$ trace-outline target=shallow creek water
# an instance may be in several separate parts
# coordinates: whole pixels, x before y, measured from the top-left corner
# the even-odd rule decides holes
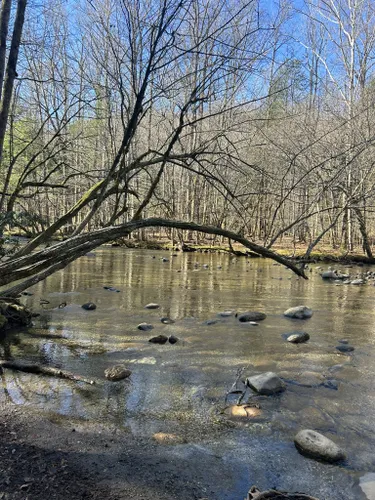
[[[187,443],[169,447],[167,453],[177,459],[207,461],[228,472],[223,481],[220,496],[205,495],[211,499],[241,500],[253,483],[264,489],[272,487],[308,493],[323,500],[366,499],[358,485],[360,477],[375,470],[375,398],[374,383],[375,361],[375,286],[337,285],[322,281],[314,265],[308,281],[299,279],[290,271],[267,260],[236,258],[225,255],[180,254],[174,257],[165,252],[101,248],[92,256],[86,256],[30,290],[34,295],[21,300],[41,314],[31,329],[7,335],[0,346],[4,357],[50,364],[99,381],[93,386],[51,378],[6,371],[2,378],[0,403],[7,398],[16,404],[36,407],[60,416],[111,423],[127,429],[135,435],[151,436],[156,432],[172,432],[183,437]],[[287,390],[279,396],[251,398],[262,407],[255,418],[235,419],[222,412],[227,404],[236,402],[238,394],[225,399],[240,369],[245,367],[243,377],[266,371],[274,371],[288,381]],[[345,448],[349,460],[343,465],[324,464],[301,456],[294,447],[293,437],[300,428],[316,429]],[[266,312],[267,318],[257,326],[241,324],[234,317],[220,318],[217,313],[225,310],[241,311],[256,310]],[[105,381],[103,371],[114,364],[124,364],[132,370],[131,380],[115,383]],[[315,311],[310,320],[291,320],[282,316],[287,307],[304,304]],[[285,341],[281,335],[292,330],[306,330],[312,339],[306,344],[294,345]],[[160,334],[175,335],[181,340],[175,345],[155,345],[148,342],[149,337]],[[355,348],[353,355],[338,354],[335,347],[345,337]],[[144,321],[154,324],[152,332],[138,331],[137,325]],[[98,305],[96,311],[85,311],[80,306],[89,300]],[[338,382],[338,390],[321,385],[328,378]],[[174,318],[175,324],[165,326],[159,321],[162,316]],[[161,304],[158,310],[143,309],[149,301]],[[40,334],[46,333],[63,335],[64,339],[49,339]],[[366,268],[355,267],[349,270],[352,276],[364,272]],[[116,287],[120,293],[104,290],[105,285]],[[39,306],[40,298],[48,300],[49,305]],[[214,324],[204,324],[209,319],[219,320]],[[57,308],[64,301],[67,307]],[[169,262],[160,261],[164,255]]]

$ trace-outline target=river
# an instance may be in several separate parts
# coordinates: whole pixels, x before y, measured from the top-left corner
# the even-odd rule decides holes
[[[206,486],[208,499],[242,500],[252,483],[264,490],[271,487],[304,492],[324,500],[360,500],[366,498],[358,484],[363,474],[375,471],[375,402],[374,379],[375,357],[375,286],[356,286],[322,281],[314,264],[308,281],[298,278],[289,270],[268,260],[237,258],[221,254],[179,254],[104,247],[80,259],[31,289],[32,296],[22,298],[23,302],[41,314],[32,328],[7,335],[0,347],[5,357],[50,364],[100,381],[94,386],[51,378],[7,371],[3,374],[0,400],[7,398],[17,405],[27,405],[66,418],[105,422],[127,429],[135,435],[150,436],[158,432],[173,433],[183,438],[184,443],[166,448],[166,453],[180,460],[197,460],[222,472],[219,495],[208,478]],[[279,396],[251,398],[261,407],[252,418],[229,417],[227,405],[236,401],[239,394],[226,396],[241,368],[244,376],[273,370],[287,381],[287,390]],[[302,457],[295,449],[292,438],[302,428],[314,429],[325,434],[345,449],[348,458],[346,464],[332,465]],[[264,311],[268,317],[257,325],[240,324],[234,316],[223,318],[217,314],[226,311]],[[124,364],[133,371],[130,380],[115,383],[104,380],[103,371],[114,364]],[[283,310],[295,305],[308,305],[315,312],[310,320],[291,320],[283,316]],[[293,330],[306,330],[311,336],[309,343],[297,345],[286,342],[282,335]],[[148,342],[149,338],[160,333],[179,337],[178,344],[155,345]],[[340,354],[335,348],[344,337],[356,348],[352,355]],[[136,325],[145,321],[155,326],[151,332],[141,332]],[[89,300],[97,305],[96,311],[85,311],[80,306]],[[348,269],[352,276],[366,272],[366,266]],[[175,324],[165,325],[159,321],[163,315],[175,319]],[[160,303],[160,309],[148,310],[143,307],[150,302]],[[62,335],[63,339],[47,339],[44,334]],[[333,380],[337,387],[323,386],[325,380]],[[104,286],[114,286],[119,292],[104,290]],[[40,306],[40,298],[50,303]],[[205,324],[210,319],[218,320],[213,324]]]

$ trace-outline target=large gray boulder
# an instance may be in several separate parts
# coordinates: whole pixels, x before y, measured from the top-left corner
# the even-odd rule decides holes
[[[292,318],[301,319],[306,319],[311,318],[312,314],[313,316],[313,311],[309,307],[300,305],[302,306],[291,307],[284,312],[284,316]]]
[[[237,316],[239,321],[242,322],[255,322],[264,320],[266,318],[266,314],[262,312],[254,311],[250,311],[248,312],[242,313]]]
[[[271,372],[267,372],[262,374],[253,376],[246,379],[246,383],[248,386],[259,394],[268,395],[276,394],[285,390],[285,384],[275,373]]]
[[[309,457],[323,460],[329,462],[335,462],[346,459],[344,451],[331,440],[323,435],[313,430],[308,429],[306,430],[302,430],[298,432],[294,439],[295,446],[300,453]]]

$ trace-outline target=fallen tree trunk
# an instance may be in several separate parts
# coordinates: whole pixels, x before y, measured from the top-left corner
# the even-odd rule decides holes
[[[159,218],[146,219],[131,221],[122,225],[105,228],[88,233],[72,237],[63,242],[57,243],[33,254],[11,259],[0,265],[0,286],[8,284],[21,278],[31,277],[11,288],[3,291],[0,295],[13,296],[17,295],[24,290],[37,283],[98,246],[121,237],[139,229],[150,227],[166,227],[194,231],[223,236],[239,243],[253,252],[261,256],[272,259],[286,266],[305,279],[307,279],[303,269],[290,260],[233,232],[221,228],[182,221],[170,220]]]
[[[0,370],[2,371],[4,368],[23,372],[27,373],[38,374],[77,381],[92,385],[95,384],[95,381],[86,378],[57,368],[46,366],[34,364],[22,363],[10,361],[0,361]]]

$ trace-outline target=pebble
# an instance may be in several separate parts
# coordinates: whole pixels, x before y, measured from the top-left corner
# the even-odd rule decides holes
[[[147,304],[146,306],[143,306],[147,309],[157,309],[161,306],[159,304],[155,303],[151,303]]]
[[[81,306],[84,310],[89,310],[87,311],[94,310],[95,310],[97,306],[93,303],[91,302],[87,302],[89,303],[86,303]]]
[[[144,323],[139,324],[136,328],[142,331],[148,331],[153,329],[154,328],[153,325],[149,324],[144,322]]]
[[[149,342],[157,344],[164,344],[168,341],[168,337],[167,337],[164,335],[158,335],[160,336],[152,337],[153,338],[149,339]]]

